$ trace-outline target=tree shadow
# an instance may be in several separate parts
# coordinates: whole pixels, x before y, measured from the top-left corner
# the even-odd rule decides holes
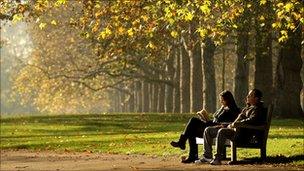
[[[246,158],[244,159],[236,162],[235,164],[286,164],[291,163],[297,161],[304,161],[304,154],[302,155],[298,155],[288,156],[288,157],[283,155],[271,156],[266,157],[266,159],[264,162],[260,157]]]

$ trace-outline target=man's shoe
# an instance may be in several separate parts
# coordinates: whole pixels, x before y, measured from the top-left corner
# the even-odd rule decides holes
[[[184,160],[182,160],[182,163],[189,164],[189,163],[193,163],[197,160],[196,159],[188,158]]]
[[[230,161],[229,160],[228,165],[235,165],[239,163],[236,161]]]
[[[207,158],[203,156],[202,159],[197,160],[196,159],[195,164],[197,164],[210,163],[212,160],[212,158]]]
[[[221,161],[220,160],[215,158],[216,159],[214,159],[209,163],[212,165],[221,165]]]
[[[179,149],[185,150],[185,144],[182,144],[178,142],[173,141],[169,144],[171,144],[171,146],[181,148]]]

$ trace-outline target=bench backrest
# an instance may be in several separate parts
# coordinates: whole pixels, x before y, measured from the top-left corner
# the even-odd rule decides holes
[[[271,123],[272,116],[273,110],[273,104],[270,104],[267,111],[266,123],[265,128],[264,136],[263,140],[264,140],[263,144],[266,145],[268,136]]]

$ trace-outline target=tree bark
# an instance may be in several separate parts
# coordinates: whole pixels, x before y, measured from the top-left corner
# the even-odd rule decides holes
[[[149,83],[149,112],[153,112],[153,103],[154,99],[153,92],[153,85],[150,81]]]
[[[289,30],[288,35],[289,36],[287,41],[281,44],[276,72],[275,86],[276,94],[274,113],[277,116],[283,118],[287,118],[304,117],[304,114],[300,104],[300,92],[303,85],[300,74],[302,65],[301,52],[301,41],[302,35],[301,28],[300,26],[293,32]]]
[[[222,77],[221,75],[222,80],[222,84],[221,91],[224,91],[225,89],[225,83],[226,85],[225,79],[226,65],[226,48],[225,43],[222,47],[222,75],[221,73]]]
[[[240,23],[241,21],[243,23],[239,28],[237,32],[237,51],[236,49],[237,57],[236,64],[235,77],[234,92],[235,96],[235,100],[238,106],[243,106],[245,98],[247,95],[249,87],[249,51],[248,53],[249,47],[249,39],[250,25],[250,21],[248,11],[246,8],[243,15],[240,19]]]
[[[181,72],[180,77],[181,75],[180,82],[180,97],[181,107],[180,109],[182,113],[189,113],[190,111],[190,63],[188,55],[185,50],[183,46],[180,46],[180,58]]]
[[[266,106],[271,103],[273,94],[273,82],[272,59],[272,45],[271,18],[269,14],[269,10],[271,10],[269,1],[267,4],[263,7],[258,4],[255,6],[259,6],[256,9],[257,15],[256,13],[255,22],[256,36],[255,47],[256,45],[255,51],[256,55],[255,56],[255,76],[254,87],[262,91],[263,95],[263,100]],[[260,13],[264,14],[268,14],[269,15],[264,15],[266,20],[261,23],[259,15]],[[266,24],[264,26],[260,26],[264,24]]]
[[[145,113],[149,112],[149,87],[147,82],[146,81],[142,81],[142,92],[143,100],[142,98],[143,102],[143,105],[142,112],[146,112]]]
[[[166,69],[168,73],[168,80],[172,82],[172,85],[168,84],[165,85],[166,91],[165,89],[166,93],[165,100],[166,100],[165,105],[165,112],[168,113],[172,113],[173,107],[173,90],[174,72],[174,60],[175,48],[171,46],[168,51],[168,59],[166,67]]]
[[[158,110],[158,101],[159,87],[159,83],[153,83],[153,94],[152,92],[153,99],[152,112],[157,112]]]
[[[190,60],[190,86],[191,84],[190,93],[191,98],[190,103],[190,112],[196,112],[202,109],[203,101],[203,88],[202,90],[203,84],[202,66],[201,49],[201,44],[198,42],[196,42],[193,48],[191,48],[188,52]]]
[[[136,92],[137,96],[137,110],[135,110],[139,113],[143,112],[142,111],[142,104],[143,106],[142,99],[143,99],[142,94],[142,92],[141,88],[142,90],[141,83],[140,81],[136,81],[136,86],[137,92],[136,90],[137,94]]]
[[[161,83],[160,82],[159,86],[158,103],[159,101],[158,106],[158,112],[160,113],[164,113],[165,111],[165,96],[164,98],[165,92],[165,84]]]
[[[135,88],[134,83],[133,81],[130,85],[130,86],[129,90],[130,89],[129,101],[128,105],[129,103],[129,112],[134,113],[135,111]]]
[[[174,61],[175,65],[174,82],[174,92],[173,113],[179,113],[181,112],[180,108],[181,110],[180,103],[180,72],[181,68],[180,67],[180,50],[178,49],[176,49],[175,57]]]
[[[203,51],[203,66],[204,70],[205,80],[204,93],[205,91],[204,108],[209,112],[215,112],[216,108],[216,93],[215,78],[214,59],[213,59],[215,51],[215,45],[210,38],[206,38],[204,42],[204,45],[202,49]]]

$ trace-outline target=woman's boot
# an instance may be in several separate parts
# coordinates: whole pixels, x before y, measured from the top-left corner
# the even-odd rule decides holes
[[[182,163],[194,163],[196,159],[197,161],[198,159],[198,145],[196,143],[195,137],[191,137],[190,139],[189,137],[189,145],[190,149],[189,152],[189,156],[186,160],[182,160]]]
[[[186,139],[185,135],[181,134],[180,136],[180,140],[179,138],[178,142],[172,141],[170,144],[174,147],[178,147],[183,150],[185,150],[185,146],[187,138]]]

